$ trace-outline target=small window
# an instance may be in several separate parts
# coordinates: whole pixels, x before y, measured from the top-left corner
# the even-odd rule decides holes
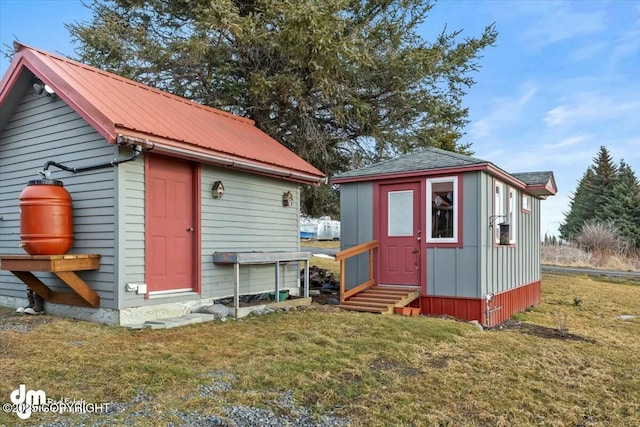
[[[525,213],[530,213],[531,209],[531,196],[524,194],[522,194],[522,211]]]
[[[405,191],[390,191],[388,194],[388,236],[413,236],[413,190],[407,190]]]
[[[509,209],[508,213],[509,233],[509,243],[514,244],[516,241],[516,226],[517,220],[516,211],[517,199],[516,190],[513,188],[509,188]]]
[[[427,241],[433,243],[457,243],[458,241],[458,178],[456,177],[447,177],[443,178],[437,178],[427,179],[427,228],[429,232],[427,236]]]

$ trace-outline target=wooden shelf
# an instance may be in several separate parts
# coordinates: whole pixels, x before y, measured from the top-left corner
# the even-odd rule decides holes
[[[64,255],[0,255],[0,269],[9,271],[18,278],[46,301],[80,306],[99,307],[100,303],[100,296],[74,272],[78,271],[95,270],[99,269],[100,254],[66,254]],[[51,272],[75,292],[58,292],[52,290],[31,272]]]

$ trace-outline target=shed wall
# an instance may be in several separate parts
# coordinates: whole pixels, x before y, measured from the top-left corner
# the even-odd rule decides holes
[[[201,197],[202,201],[202,297],[220,297],[233,295],[233,265],[214,265],[212,254],[216,252],[249,251],[299,251],[300,199],[299,187],[296,183],[204,165],[202,171]],[[275,265],[241,265],[240,270],[241,293],[246,294],[263,292],[274,288]],[[296,261],[285,265],[281,265],[281,287],[289,288],[298,287],[300,266]],[[211,193],[212,183],[222,180],[225,189],[224,196],[219,199],[213,199]],[[282,202],[283,194],[288,191],[293,194],[293,206],[284,207]]]
[[[482,173],[482,197],[480,198],[481,210],[479,217],[482,231],[481,261],[481,288],[483,297],[490,293],[494,294],[539,281],[541,277],[540,266],[541,259],[540,228],[540,199],[532,196],[530,211],[526,213],[522,211],[522,192],[516,189],[516,240],[514,244],[506,246],[495,245],[493,234],[493,228],[489,226],[490,216],[494,214],[494,202],[493,198],[495,179],[486,173]],[[508,186],[505,187],[508,196]]]
[[[348,183],[340,185],[340,191],[341,251],[373,239],[373,184],[369,182],[361,182],[359,183]],[[346,274],[345,289],[350,289],[368,280],[369,274],[369,262],[368,253],[364,253],[346,260]]]
[[[112,160],[116,154],[115,147],[107,144],[104,139],[61,99],[35,94],[29,85],[23,89],[17,88],[11,96],[18,96],[20,101],[6,122],[0,133],[0,254],[25,254],[20,247],[20,229],[19,196],[29,180],[38,179],[37,173],[49,159],[72,166],[82,166]],[[115,229],[114,220],[116,193],[114,189],[115,169],[110,168],[75,174],[51,167],[52,178],[62,180],[73,201],[75,241],[70,253],[96,253],[101,255],[99,271],[79,272],[80,276],[100,295],[102,308],[116,308],[114,290]],[[0,297],[25,299],[25,285],[7,271],[0,271]],[[69,291],[68,287],[50,273],[35,274],[55,291]]]
[[[450,248],[428,247],[426,252],[427,278],[427,295],[436,295],[462,297],[479,297],[480,292],[479,285],[480,261],[478,257],[480,241],[479,205],[480,193],[480,172],[471,172],[462,175],[460,181],[462,187],[461,196],[461,206],[462,232],[463,246],[459,248]]]
[[[123,292],[127,283],[145,283],[144,162],[144,153],[137,161],[119,165],[120,181],[119,203],[122,208],[119,217],[121,256],[120,263],[125,266],[120,273],[121,307],[125,308],[208,298],[221,298],[234,295],[233,265],[214,265],[212,254],[216,252],[257,251],[299,251],[299,191],[296,183],[229,170],[207,165],[201,166],[201,223],[199,229],[201,233],[201,294],[187,293],[169,294],[147,298],[134,292]],[[241,294],[251,294],[269,291],[275,287],[275,265],[241,265],[240,270]],[[298,288],[299,263],[281,264],[280,270],[281,288]],[[224,197],[213,200],[211,193],[213,182],[221,180],[225,188]],[[294,195],[294,206],[284,207],[282,201],[283,194],[289,190]]]

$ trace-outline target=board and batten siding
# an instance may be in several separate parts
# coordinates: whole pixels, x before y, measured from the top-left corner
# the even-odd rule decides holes
[[[479,275],[481,267],[478,257],[480,242],[479,217],[480,191],[480,172],[469,172],[458,177],[462,190],[460,199],[462,227],[461,231],[463,244],[460,248],[427,247],[426,254],[426,280],[427,296],[479,297]]]
[[[480,255],[482,260],[481,288],[483,297],[490,293],[496,294],[502,292],[538,281],[541,277],[540,266],[540,199],[531,195],[531,203],[530,212],[522,212],[522,191],[516,188],[516,206],[515,210],[516,224],[516,239],[514,244],[506,246],[496,245],[494,237],[494,229],[489,226],[490,218],[494,214],[494,187],[497,179],[483,172],[482,177],[482,184],[481,211],[478,217],[483,231],[481,236],[482,242]],[[506,194],[505,201],[508,205],[509,185],[505,183],[504,188]]]
[[[357,245],[371,241],[373,237],[373,195],[374,187],[371,182],[360,182],[356,183],[345,183],[340,185],[340,191],[341,251]],[[346,260],[346,268],[345,289],[351,289],[368,280],[369,274],[369,256],[367,252]]]
[[[115,147],[111,145],[61,99],[34,94],[30,86],[21,93],[12,92],[11,96],[22,96],[0,134],[0,254],[25,254],[19,247],[20,241],[19,195],[30,180],[38,179],[37,173],[49,159],[70,166],[81,166],[112,160],[116,154]],[[101,255],[100,270],[77,273],[100,295],[102,308],[115,308],[114,285],[114,248],[115,232],[114,227],[116,193],[114,188],[115,168],[108,168],[77,174],[51,167],[51,178],[63,181],[65,187],[71,195],[73,204],[74,244],[69,253],[93,253]],[[0,271],[0,297],[25,299],[25,285],[8,271]],[[50,273],[36,273],[52,290],[70,292],[69,288]]]

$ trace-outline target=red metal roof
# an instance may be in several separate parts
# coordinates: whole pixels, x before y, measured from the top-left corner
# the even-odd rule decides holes
[[[257,128],[251,120],[195,103],[179,97],[66,58],[16,43],[16,55],[0,87],[0,101],[4,98],[24,66],[53,89],[58,96],[66,102],[111,143],[117,143],[119,135],[145,140],[165,147],[177,149],[187,157],[221,159],[225,162],[212,162],[233,166],[259,173],[271,174],[300,182],[317,183],[324,181],[325,175],[313,166]]]

